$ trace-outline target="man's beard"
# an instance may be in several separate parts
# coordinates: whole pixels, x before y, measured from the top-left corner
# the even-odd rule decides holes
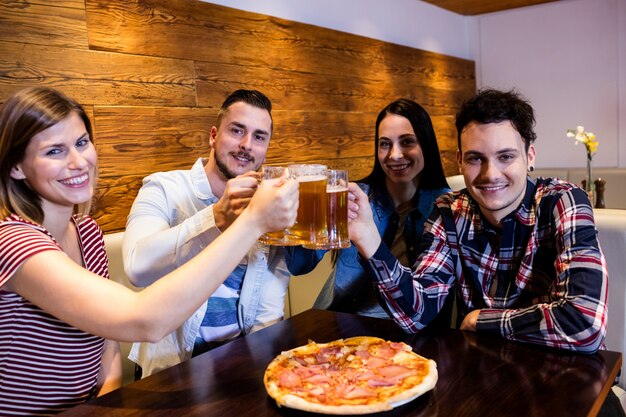
[[[239,175],[229,170],[227,166],[218,156],[216,151],[215,156],[216,165],[224,177],[228,180],[234,178]],[[243,156],[249,159],[250,162],[254,165],[255,160],[253,156],[246,152],[240,152],[234,155],[235,157],[239,156]]]

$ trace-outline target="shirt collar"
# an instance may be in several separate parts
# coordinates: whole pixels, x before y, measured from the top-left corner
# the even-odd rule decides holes
[[[370,200],[374,200],[378,202],[378,206],[383,209],[387,213],[394,212],[395,208],[391,197],[387,191],[386,187],[382,187],[372,186],[371,189]]]
[[[396,211],[395,205],[390,195],[385,186],[378,187],[375,186],[371,187],[370,201],[377,201],[376,208],[379,218],[395,215]],[[422,211],[423,209],[419,203],[425,200],[420,198],[421,189],[418,189],[412,199],[413,208],[409,211],[410,215],[414,215],[417,210]],[[422,205],[427,205],[423,203]]]
[[[205,158],[201,158],[196,161],[191,169],[191,179],[193,190],[197,198],[204,200],[213,200],[217,201],[218,199],[213,193],[204,168],[209,159]]]
[[[416,208],[422,216],[428,217],[431,212],[433,208],[433,202],[438,196],[442,194],[451,191],[446,188],[444,189],[418,189],[416,193],[417,201]]]
[[[536,221],[536,204],[535,199],[536,181],[527,175],[527,182],[524,196],[518,208],[513,212],[506,216],[503,220],[511,219],[515,219],[522,224],[526,226],[533,226]],[[474,200],[466,189],[460,192],[461,198],[454,203],[464,206],[460,210],[463,212],[471,213],[470,216],[471,225],[468,231],[468,238],[471,240],[486,230],[490,230],[492,228],[487,226],[487,222],[482,215],[478,203]]]
[[[537,182],[529,176],[527,176],[527,184],[524,197],[518,209],[510,215],[514,215],[519,222],[527,226],[533,226],[536,221],[536,212],[537,202],[535,201]]]

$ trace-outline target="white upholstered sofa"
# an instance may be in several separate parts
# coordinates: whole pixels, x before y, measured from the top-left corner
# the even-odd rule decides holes
[[[105,234],[104,238],[109,264],[109,268],[110,278],[115,281],[122,284],[131,289],[137,290],[130,282],[124,271],[122,252],[122,244],[123,232]],[[123,371],[123,385],[134,381],[135,364],[128,359],[131,343],[120,343]]]
[[[626,168],[597,168],[593,170],[593,178],[601,178],[606,181],[604,197],[605,197],[605,207],[613,209],[626,209]],[[531,174],[535,177],[539,176],[548,177],[557,177],[579,185],[586,176],[586,170],[582,168],[547,168],[545,169],[537,169]]]
[[[595,209],[594,213],[596,225],[599,235],[599,241],[606,258],[609,276],[608,325],[605,343],[608,349],[625,353],[626,343],[626,210],[610,209]],[[626,389],[626,362],[624,362],[619,385]]]

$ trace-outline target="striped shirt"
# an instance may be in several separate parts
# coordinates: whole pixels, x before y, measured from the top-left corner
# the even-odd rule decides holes
[[[101,362],[104,339],[85,333],[62,322],[15,293],[0,290],[0,416],[27,415],[52,415],[83,402],[94,395]],[[38,253],[51,250],[58,251],[62,250],[49,233],[42,227],[12,215],[0,222],[0,289],[26,260]],[[79,222],[75,220],[85,268],[108,279],[108,265],[101,231],[93,219],[88,217]]]
[[[242,333],[238,321],[237,308],[244,276],[247,268],[247,255],[242,262],[235,269],[224,282],[211,296],[207,302],[207,309],[200,325],[194,346],[193,356],[203,353],[228,341],[237,337]]]
[[[422,252],[413,270],[402,267],[383,244],[366,264],[395,320],[406,332],[416,332],[428,325],[442,309],[447,298],[453,293],[461,316],[480,308],[476,331],[495,333],[512,340],[589,353],[602,348],[606,331],[608,276],[605,259],[600,249],[591,206],[586,193],[573,185],[559,180],[539,178],[536,183],[528,177],[526,193],[519,208],[504,218],[502,229],[496,230],[483,220],[478,205],[465,190],[441,196],[435,203],[435,207],[425,227]]]

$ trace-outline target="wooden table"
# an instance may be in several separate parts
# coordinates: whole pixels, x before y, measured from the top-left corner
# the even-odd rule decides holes
[[[318,310],[309,310],[270,327],[236,340],[193,359],[63,413],[64,416],[256,416],[297,416],[309,413],[278,407],[265,391],[263,381],[264,368],[279,352],[307,343],[309,339],[322,342],[359,335],[371,335],[410,344],[416,352],[437,362],[439,379],[435,389],[419,398],[390,412],[375,414],[379,416],[482,416],[594,416],[599,409],[621,365],[621,353],[605,351],[592,355],[574,354],[538,347],[507,342],[502,339],[453,330],[429,331],[414,335],[404,334],[392,321]]]

